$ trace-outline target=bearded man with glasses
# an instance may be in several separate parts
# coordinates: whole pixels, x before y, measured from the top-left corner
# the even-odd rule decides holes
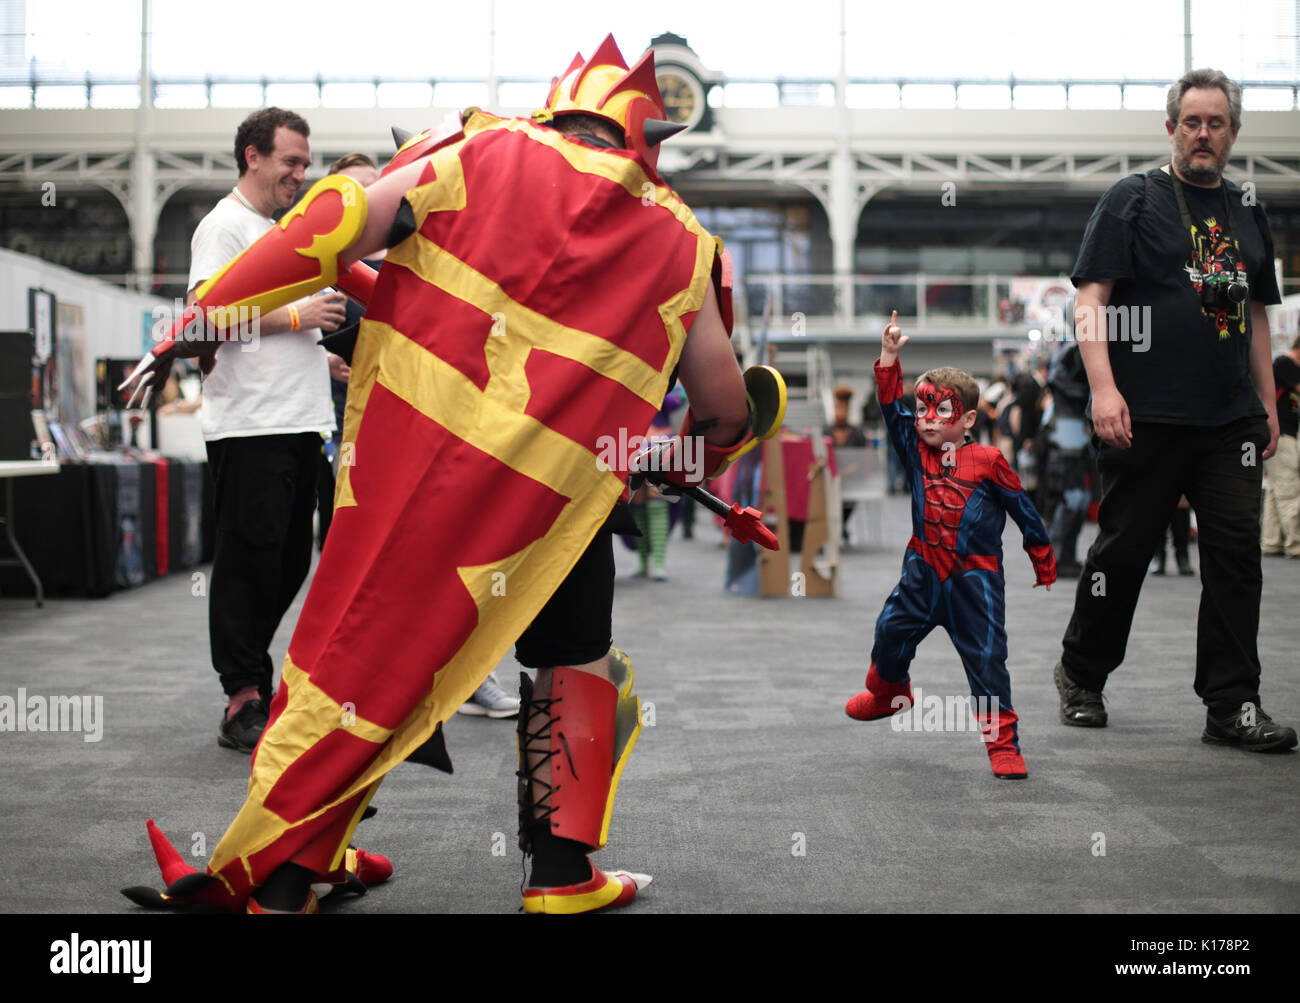
[[[1109,674],[1123,661],[1143,577],[1181,495],[1186,495],[1198,516],[1202,591],[1196,643],[1195,691],[1208,708],[1203,742],[1276,752],[1297,746],[1296,732],[1273,722],[1260,706],[1260,663],[1257,646],[1262,579],[1259,534],[1263,461],[1275,451],[1279,433],[1265,304],[1280,303],[1271,233],[1262,208],[1248,192],[1222,178],[1241,125],[1241,88],[1219,71],[1199,70],[1187,74],[1168,91],[1166,130],[1172,146],[1171,164],[1123,179],[1104,193],[1088,224],[1071,280],[1077,285],[1076,331],[1091,390],[1090,411],[1103,490],[1098,537],[1088,554],[1055,673],[1064,724],[1103,728],[1109,719],[1101,695]]]

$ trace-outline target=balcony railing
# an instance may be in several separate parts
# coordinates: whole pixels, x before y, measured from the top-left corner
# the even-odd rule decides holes
[[[942,330],[953,335],[1018,332],[1024,334],[1045,323],[1040,315],[1026,315],[1025,300],[1012,294],[1013,283],[1038,287],[1045,284],[1070,284],[1062,275],[1018,276],[992,274],[964,276],[912,274],[841,277],[823,274],[753,273],[742,277],[737,291],[738,309],[754,335],[766,327],[769,339],[779,341],[806,335],[833,337],[879,331],[895,309],[903,326],[913,329]],[[1290,277],[1282,279],[1281,291],[1284,297],[1300,295],[1300,278]]]
[[[491,103],[484,77],[338,76],[262,76],[207,74],[152,79],[153,104],[163,108],[244,107],[280,102],[298,107],[459,107],[472,103]],[[849,77],[844,100],[849,108],[1087,108],[1092,109],[1163,108],[1168,79],[1045,79],[1005,77]],[[140,102],[139,76],[42,70],[34,64],[22,69],[0,69],[0,108],[135,108]],[[832,107],[837,103],[837,83],[834,77],[735,77],[726,77],[708,93],[710,106],[727,108]],[[1247,80],[1241,82],[1247,109],[1294,110],[1300,107],[1300,80]],[[521,108],[541,101],[550,78],[499,77],[496,105]]]
[[[753,274],[743,276],[736,294],[738,311],[755,335],[766,322],[770,337],[776,340],[797,336],[797,332],[820,334],[847,333],[846,323],[856,332],[878,329],[896,308],[900,319],[910,326],[941,327],[973,334],[1030,328],[1019,302],[1011,300],[1011,282],[1015,281],[1063,281],[1061,276],[943,276],[916,274],[852,277],[848,280],[853,307],[846,320],[838,308],[846,281],[833,275]],[[188,273],[154,273],[145,292],[183,291],[188,281]],[[127,288],[135,288],[132,273],[95,275],[99,279]],[[1300,295],[1300,278],[1283,278],[1282,296]]]
[[[1024,323],[1023,313],[1011,299],[1011,283],[1027,277],[990,274],[973,276],[943,276],[919,274],[838,277],[833,275],[754,274],[742,278],[744,304],[752,328],[767,324],[771,336],[778,339],[803,332],[824,333],[886,321],[894,309],[911,327],[946,327],[956,330],[993,331]],[[1060,276],[1043,276],[1044,280],[1059,280]]]

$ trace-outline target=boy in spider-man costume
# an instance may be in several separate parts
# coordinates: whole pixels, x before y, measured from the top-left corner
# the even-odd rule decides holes
[[[882,338],[882,353],[875,367],[879,400],[893,445],[902,459],[912,496],[913,535],[904,558],[902,576],[877,621],[866,690],[847,701],[846,713],[857,720],[877,720],[912,707],[912,692],[908,670],[920,642],[936,625],[947,629],[966,670],[976,708],[997,708],[976,711],[994,775],[1003,779],[1024,779],[1028,773],[1018,745],[1017,716],[1010,701],[1001,538],[1007,513],[1020,528],[1036,574],[1036,585],[1050,586],[1056,579],[1055,562],[1047,529],[999,450],[973,442],[966,434],[975,422],[979,388],[967,373],[946,367],[922,374],[916,382],[916,418],[901,400],[902,378],[897,354],[909,338],[901,334],[895,311]]]

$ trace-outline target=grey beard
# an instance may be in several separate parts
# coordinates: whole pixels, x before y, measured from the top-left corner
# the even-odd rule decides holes
[[[1181,154],[1175,154],[1174,159],[1175,166],[1180,174],[1189,181],[1202,184],[1217,184],[1221,181],[1223,170],[1226,165],[1228,156],[1224,155],[1217,159],[1213,166],[1205,167],[1193,166],[1189,157]]]

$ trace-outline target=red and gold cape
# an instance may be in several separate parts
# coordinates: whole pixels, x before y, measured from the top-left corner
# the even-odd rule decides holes
[[[498,663],[572,568],[624,489],[622,476],[598,461],[603,436],[644,431],[662,402],[692,319],[704,302],[717,247],[686,205],[633,153],[591,148],[532,122],[477,113],[465,123],[464,138],[438,150],[408,198],[416,232],[391,250],[381,271],[353,357],[333,524],[287,655],[267,728],[254,756],[247,799],[208,863],[238,901],[287,859],[325,871],[337,866],[352,830],[382,777],[430,737]]]

